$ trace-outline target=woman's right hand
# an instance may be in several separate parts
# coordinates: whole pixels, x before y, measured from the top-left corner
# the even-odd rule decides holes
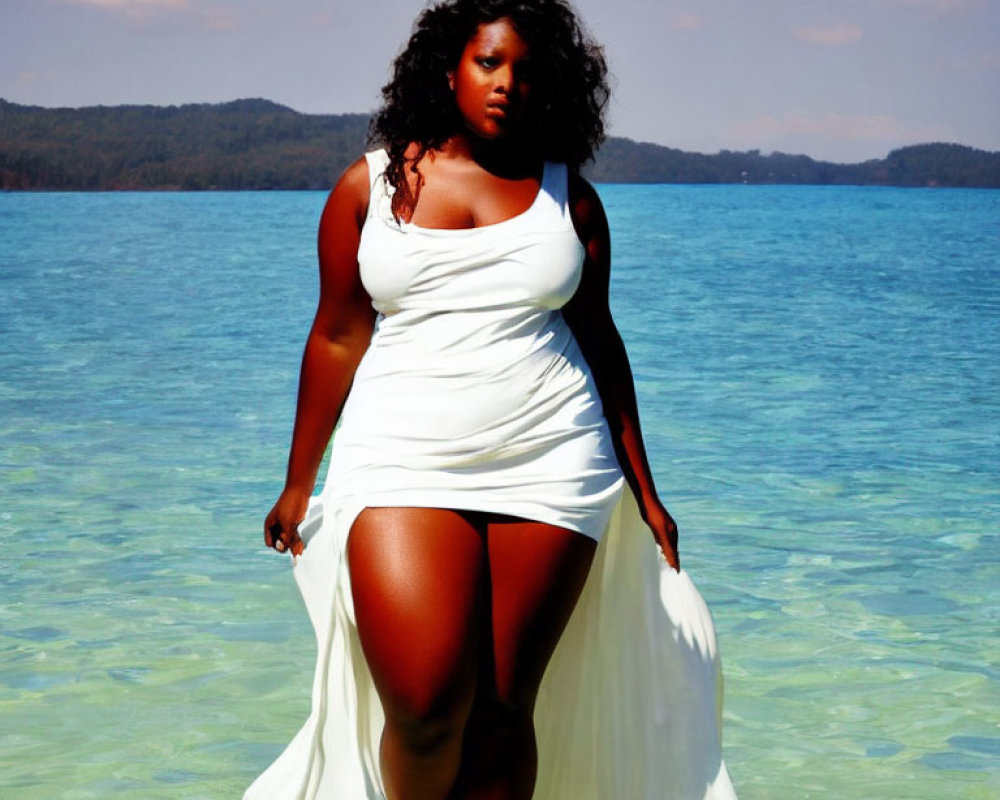
[[[308,506],[310,493],[286,488],[282,493],[266,518],[264,525],[264,537],[266,545],[281,553],[288,551],[297,556],[303,552],[304,546],[298,532],[298,524],[304,519]]]
[[[320,268],[320,299],[303,355],[295,420],[284,489],[264,522],[265,544],[282,553],[300,554],[304,548],[297,526],[304,519],[318,470],[357,367],[371,340],[376,315],[370,298],[361,281],[357,257],[361,230],[366,219],[369,197],[369,171],[366,159],[362,157],[346,170],[327,200],[321,219],[318,240]]]

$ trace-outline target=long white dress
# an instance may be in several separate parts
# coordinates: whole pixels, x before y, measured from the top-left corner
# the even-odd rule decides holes
[[[368,155],[372,193],[359,251],[360,276],[380,315],[371,344],[357,371],[335,435],[327,479],[300,528],[306,547],[294,561],[294,574],[316,633],[318,653],[310,717],[282,754],[247,790],[244,800],[385,800],[377,758],[384,717],[357,636],[345,554],[347,535],[358,513],[368,506],[423,506],[494,511],[570,528],[599,541],[597,555],[581,597],[543,679],[535,714],[539,748],[537,800],[736,800],[721,754],[721,671],[711,615],[687,574],[665,566],[621,474],[590,372],[559,310],[577,289],[584,255],[568,211],[566,167],[547,163],[538,195],[528,211],[496,225],[460,230],[428,229],[394,221],[383,175],[388,156],[380,151]]]

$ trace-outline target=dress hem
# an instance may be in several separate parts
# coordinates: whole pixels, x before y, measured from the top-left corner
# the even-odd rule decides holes
[[[540,765],[535,800],[606,800],[615,796],[639,800],[736,800],[721,752],[722,675],[713,622],[705,604],[686,571],[674,572],[659,555],[630,490],[626,487],[613,511],[582,594],[543,678],[535,713]],[[284,752],[247,790],[243,800],[386,800],[377,761],[383,716],[357,636],[345,557],[346,537],[355,518],[368,503],[357,496],[334,497],[325,492],[314,498],[300,529],[307,546],[294,560],[293,572],[316,633],[318,653],[310,716]]]

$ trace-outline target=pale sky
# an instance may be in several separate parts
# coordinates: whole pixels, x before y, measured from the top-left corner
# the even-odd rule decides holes
[[[604,45],[614,79],[611,134],[709,154],[721,149],[779,151],[846,163],[885,156],[895,146],[943,140],[1000,152],[1000,0],[587,0],[574,4],[592,33]],[[260,96],[308,113],[369,112],[377,106],[390,63],[408,35],[423,0],[14,0],[0,0],[0,97],[16,103],[56,106],[217,102]]]

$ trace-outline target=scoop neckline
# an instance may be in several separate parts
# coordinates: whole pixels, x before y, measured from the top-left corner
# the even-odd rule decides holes
[[[511,217],[489,224],[463,228],[449,228],[427,227],[400,220],[397,224],[403,229],[434,235],[446,235],[467,234],[474,232],[495,229],[514,223],[528,216],[539,203],[546,188],[550,170],[550,164],[547,160],[543,165],[543,170],[538,190],[531,204],[523,211]]]

